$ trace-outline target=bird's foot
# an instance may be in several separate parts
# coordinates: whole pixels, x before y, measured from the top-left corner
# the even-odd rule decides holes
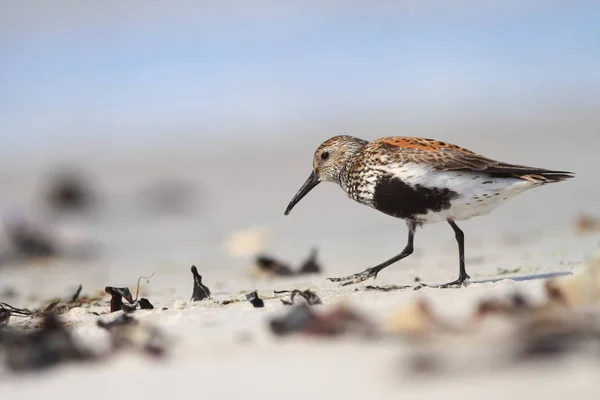
[[[341,286],[345,286],[362,282],[372,277],[375,279],[380,269],[374,268],[369,268],[365,270],[365,271],[344,277],[338,278],[327,278],[328,281],[340,283]]]
[[[454,281],[443,284],[437,285],[420,284],[424,287],[439,288],[459,288],[465,285],[467,280],[471,277],[467,274],[463,275],[465,276],[460,276],[459,278]]]

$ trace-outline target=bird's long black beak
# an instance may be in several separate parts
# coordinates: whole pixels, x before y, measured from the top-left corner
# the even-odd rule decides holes
[[[313,171],[305,182],[296,194],[292,199],[288,205],[285,211],[284,215],[288,215],[294,206],[307,194],[315,187],[321,182],[315,172]]]

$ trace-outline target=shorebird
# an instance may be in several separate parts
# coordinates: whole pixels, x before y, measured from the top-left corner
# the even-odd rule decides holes
[[[340,278],[328,278],[328,280],[346,285],[357,283],[376,276],[380,271],[412,254],[415,231],[426,224],[445,222],[452,226],[458,246],[459,258],[459,278],[438,287],[460,287],[470,276],[466,273],[464,257],[464,234],[456,222],[487,214],[506,201],[527,190],[574,177],[573,173],[506,163],[494,160],[453,144],[431,139],[412,137],[385,137],[369,142],[346,134],[329,138],[316,149],[313,159],[313,170],[308,178],[290,202],[285,211],[286,216],[297,203],[321,182],[332,182],[340,186],[349,198],[393,217],[404,220],[408,227],[408,241],[401,253],[380,264],[355,274]]]

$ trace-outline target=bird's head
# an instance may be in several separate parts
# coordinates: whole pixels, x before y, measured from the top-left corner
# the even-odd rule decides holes
[[[340,183],[340,173],[346,164],[367,142],[352,136],[340,135],[331,138],[322,143],[316,150],[313,157],[313,170],[308,178],[290,202],[284,214],[287,215],[298,202],[315,187],[321,182],[327,182]]]

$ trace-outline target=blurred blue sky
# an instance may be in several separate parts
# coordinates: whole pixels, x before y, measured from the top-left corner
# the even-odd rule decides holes
[[[503,7],[489,2],[419,2],[307,2],[292,7],[284,2],[175,2],[167,7],[166,2],[43,2],[25,1],[1,3],[0,24],[0,137],[4,143],[1,154],[17,154],[32,146],[42,149],[52,146],[139,146],[161,136],[191,135],[199,138],[252,133],[270,126],[283,126],[307,119],[344,117],[359,111],[365,114],[383,109],[396,110],[400,119],[442,110],[486,104],[493,106],[586,101],[600,96],[600,2],[505,2]]]

